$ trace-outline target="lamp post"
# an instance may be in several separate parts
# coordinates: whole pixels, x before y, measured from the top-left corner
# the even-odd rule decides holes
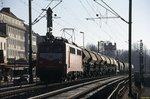
[[[83,34],[83,49],[84,47],[84,32],[79,32]]]

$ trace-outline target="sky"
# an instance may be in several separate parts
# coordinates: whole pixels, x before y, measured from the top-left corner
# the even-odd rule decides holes
[[[101,1],[101,0],[96,0],[96,2],[93,0],[62,0],[62,2],[57,6],[53,9],[53,17],[55,13],[58,16],[53,18],[53,35],[56,36],[61,36],[65,37],[69,39],[74,41],[77,45],[82,46],[83,44],[83,34],[79,33],[84,31],[84,45],[91,44],[95,44],[96,46],[98,41],[109,41],[113,43],[117,42],[117,49],[128,49],[128,24],[123,21],[119,18],[118,18],[101,19],[97,17],[115,17],[114,15],[107,10],[100,6],[100,4],[101,4],[106,7]],[[150,0],[132,0],[133,3],[132,8],[132,43],[139,43],[140,40],[142,40],[147,49],[150,49],[150,40],[149,36],[150,32],[149,25],[150,27],[150,8],[149,3],[150,5]],[[1,0],[0,8],[5,7],[10,7],[11,11],[12,12],[19,18],[23,20],[27,25],[29,21],[28,10],[28,0]],[[103,0],[106,3],[118,14],[127,21],[128,21],[129,13],[129,0]],[[45,9],[47,6],[53,8],[54,6],[58,4],[60,0],[53,0],[53,2],[48,6],[48,5],[52,0],[32,0],[32,22],[42,13],[41,9]],[[33,31],[41,35],[45,35],[47,31],[46,26],[46,17],[45,17],[40,20],[40,21],[33,25]],[[74,30],[75,31],[67,30],[63,31],[64,28],[70,28]],[[93,19],[91,20],[87,20],[87,18]],[[43,15],[47,12],[43,12],[42,16]],[[70,39],[70,34],[72,37],[72,39]]]

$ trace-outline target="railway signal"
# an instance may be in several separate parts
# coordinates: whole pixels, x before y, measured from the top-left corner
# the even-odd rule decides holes
[[[53,26],[52,18],[52,14],[53,12],[51,8],[49,7],[47,11],[47,29],[48,27],[49,31],[52,31],[52,24]]]

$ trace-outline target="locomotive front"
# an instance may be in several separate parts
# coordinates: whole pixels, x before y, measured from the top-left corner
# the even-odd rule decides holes
[[[66,70],[65,57],[65,44],[62,42],[53,41],[55,42],[47,42],[49,41],[41,43],[38,46],[37,63],[37,67],[36,72],[37,70],[37,76],[42,80],[40,81],[49,82],[54,81],[58,81],[62,80],[62,79],[65,75]]]

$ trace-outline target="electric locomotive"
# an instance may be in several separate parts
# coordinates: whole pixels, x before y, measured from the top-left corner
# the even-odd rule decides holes
[[[43,81],[58,81],[68,79],[76,79],[77,77],[81,77],[83,72],[82,61],[82,49],[73,43],[69,43],[68,40],[61,38],[55,38],[52,42],[48,41],[42,42],[38,45],[37,64],[37,76]]]

